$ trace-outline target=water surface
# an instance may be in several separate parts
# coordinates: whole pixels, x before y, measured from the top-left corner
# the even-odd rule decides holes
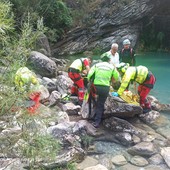
[[[156,97],[161,103],[170,104],[170,53],[156,52],[158,53],[149,53],[137,54],[136,57],[136,65],[143,65],[147,67],[152,71],[156,78],[156,83],[154,89],[153,88],[150,94]]]

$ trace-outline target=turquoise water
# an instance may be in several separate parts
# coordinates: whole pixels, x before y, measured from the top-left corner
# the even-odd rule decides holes
[[[170,53],[156,52],[158,53],[151,53],[137,54],[136,57],[136,65],[143,65],[149,68],[150,71],[152,71],[156,78],[156,83],[154,89],[149,93],[154,96],[162,103],[166,104],[170,104]]]

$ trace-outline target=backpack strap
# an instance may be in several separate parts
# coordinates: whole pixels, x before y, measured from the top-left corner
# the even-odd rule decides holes
[[[80,60],[82,64],[82,70],[86,69],[85,68],[83,58],[80,58]]]
[[[131,47],[130,50],[131,58],[134,58],[132,57],[133,55],[133,49]],[[122,52],[122,55],[124,51],[124,47],[121,52]]]
[[[138,72],[137,67],[135,67],[135,75],[133,81],[137,78]]]
[[[133,49],[132,48],[130,49],[131,57],[133,56]]]
[[[82,63],[83,66],[83,59],[81,57],[80,60]]]

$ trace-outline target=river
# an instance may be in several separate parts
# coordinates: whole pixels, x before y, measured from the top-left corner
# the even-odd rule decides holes
[[[153,73],[156,77],[156,83],[154,88],[151,92],[150,94],[154,96],[162,103],[166,104],[170,104],[170,53],[156,52],[158,53],[147,53],[137,54],[136,57],[136,65],[143,65],[149,68],[149,70],[153,72]]]

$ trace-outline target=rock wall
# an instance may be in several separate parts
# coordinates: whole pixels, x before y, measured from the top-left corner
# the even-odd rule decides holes
[[[54,45],[52,50],[53,56],[54,56],[79,53],[83,52],[87,50],[92,51],[96,50],[100,51],[104,51],[110,48],[111,43],[116,42],[121,46],[122,42],[125,38],[129,38],[132,42],[132,46],[135,46],[138,40],[140,33],[142,29],[143,23],[146,17],[150,20],[147,22],[152,22],[157,8],[161,6],[166,1],[156,0],[135,0],[123,1],[119,2],[116,0],[112,0],[106,1],[108,2],[104,1],[99,1],[98,8],[88,14],[88,17],[83,19],[84,26],[79,26],[70,31],[65,37],[65,38]]]

